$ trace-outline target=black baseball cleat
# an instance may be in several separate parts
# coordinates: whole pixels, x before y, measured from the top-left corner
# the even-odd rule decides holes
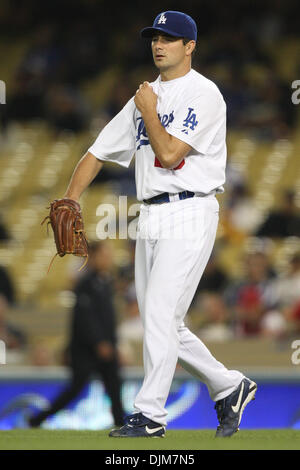
[[[228,396],[223,399],[216,402],[215,407],[220,425],[217,428],[215,437],[229,437],[239,430],[239,426],[243,412],[247,404],[252,400],[254,400],[257,388],[257,384],[246,377],[241,382],[237,389]]]
[[[165,437],[165,427],[162,425],[153,421],[146,417],[141,413],[135,413],[125,418],[125,425],[118,429],[113,429],[109,434],[110,437],[145,437]]]

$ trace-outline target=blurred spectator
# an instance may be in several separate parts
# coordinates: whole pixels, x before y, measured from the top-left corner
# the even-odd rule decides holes
[[[8,305],[13,305],[16,301],[14,284],[11,277],[8,272],[7,269],[0,265],[0,295],[4,297]]]
[[[7,318],[9,310],[9,302],[5,296],[1,294],[0,297],[0,340],[4,341],[6,348],[7,363],[13,362],[17,362],[22,361],[23,357],[22,354],[25,349],[27,341],[26,340],[26,336],[22,330],[18,327],[11,323]]]
[[[51,80],[56,78],[65,59],[65,55],[64,47],[57,37],[57,30],[55,26],[49,23],[36,28],[34,32],[33,40],[19,66],[19,70],[26,73],[30,76],[32,86],[34,85],[44,89]]]
[[[262,331],[262,320],[267,310],[271,307],[267,302],[266,293],[274,274],[270,267],[267,256],[263,253],[259,252],[255,252],[247,255],[245,259],[245,272],[244,279],[228,287],[225,293],[225,297],[228,308],[232,310],[234,328],[236,336],[251,336],[260,334]]]
[[[226,273],[218,263],[217,251],[213,251],[196,291],[193,302],[189,319],[194,328],[198,331],[199,336],[204,340],[211,341],[226,341],[232,337],[232,331],[228,321],[228,313],[222,297],[224,291],[228,284],[229,279]]]
[[[246,236],[253,233],[261,222],[262,217],[261,212],[253,202],[253,198],[249,189],[245,184],[240,184],[235,185],[230,189],[226,205],[224,205],[221,217],[221,221],[223,233],[223,238],[227,239],[230,241],[240,241],[244,240]]]
[[[10,308],[16,303],[15,289],[14,284],[7,270],[2,266],[0,266],[0,340],[4,341],[6,348],[7,363],[16,363],[23,362],[25,350],[27,345],[27,339],[25,334],[20,327],[11,322],[8,318]]]
[[[1,116],[1,122],[4,129],[6,129],[8,125],[11,121],[21,121],[21,122],[44,117],[43,98],[44,89],[38,84],[32,83],[31,77],[26,71],[17,71],[13,81],[12,87],[13,91],[9,92],[7,99],[7,104],[1,108],[2,113]]]
[[[220,63],[216,62],[217,69],[212,68],[212,75],[216,76],[216,80],[227,105],[227,124],[230,128],[239,129],[243,128],[244,114],[255,102],[255,88],[251,86],[251,83],[245,78],[244,69],[242,66],[235,67],[229,64],[220,65]]]
[[[18,67],[15,73],[13,84],[10,90],[6,105],[3,110],[2,121],[5,128],[10,121],[25,121],[45,117],[44,102],[44,95],[48,85],[55,77],[60,64],[63,58],[63,52],[60,45],[59,47],[55,40],[55,29],[49,24],[37,28],[34,32],[33,42],[29,47]]]
[[[135,346],[142,343],[143,333],[143,327],[140,315],[136,296],[134,268],[135,248],[135,240],[129,240],[128,241],[127,248],[129,256],[127,264],[126,264],[119,269],[117,285],[120,297],[124,300],[125,304],[122,317],[120,319],[118,326],[119,348],[123,365],[132,365],[137,363],[136,352]]]
[[[107,51],[108,36],[105,32],[104,28],[96,28],[91,19],[78,18],[77,20],[73,20],[69,27],[62,38],[65,48],[65,61],[63,67],[63,76],[66,82],[78,85],[85,79],[90,80],[100,71],[107,66],[108,56],[104,51]],[[98,59],[101,55],[101,61]]]
[[[134,287],[135,269],[134,263],[135,255],[135,240],[131,240],[129,239],[126,247],[128,252],[128,259],[127,263],[119,268],[118,275],[117,285],[118,291],[122,296],[126,297],[130,291],[132,284]],[[131,296],[129,293],[129,299]],[[135,292],[134,290],[131,292]]]
[[[261,71],[261,76],[259,80],[253,80],[252,87],[255,94],[255,98],[251,104],[243,109],[243,114],[240,123],[241,128],[248,129],[253,132],[256,138],[273,140],[288,137],[290,129],[294,126],[296,117],[296,110],[290,98],[290,85],[283,82],[278,78],[274,72],[273,68],[264,67]]]
[[[53,351],[46,343],[42,341],[37,342],[31,346],[29,353],[29,357],[30,363],[32,366],[43,367],[51,366],[55,364],[55,362],[54,358]]]
[[[117,169],[116,165],[112,166],[107,163],[101,170],[93,180],[92,184],[103,184],[107,182],[113,183],[114,187],[114,192],[117,194],[125,194],[128,196],[136,197],[135,174],[134,165],[131,164],[129,168],[122,168],[119,164]]]
[[[55,27],[50,24],[46,24],[36,29],[33,41],[15,73],[14,86],[10,88],[11,92],[6,105],[2,113],[2,124],[6,127],[10,121],[25,121],[38,118],[47,120],[57,130],[68,130],[79,132],[87,127],[88,109],[84,99],[74,87],[81,80],[87,76],[91,79],[91,73],[98,69],[96,53],[93,49],[93,39],[89,40],[88,35],[80,43],[81,47],[67,47],[68,40],[59,37]],[[78,45],[79,37],[72,38]],[[77,32],[74,26],[73,35]],[[82,67],[82,72],[77,71]]]
[[[287,272],[272,282],[266,292],[267,302],[274,307],[266,313],[263,323],[263,330],[266,335],[271,333],[276,334],[280,337],[285,334],[288,334],[299,331],[300,319],[300,263],[300,253],[296,253],[290,260]]]
[[[300,252],[294,254],[291,258],[289,262],[287,272],[282,275],[274,280],[270,285],[268,289],[267,294],[269,299],[269,303],[275,305],[281,309],[297,303],[300,298]]]
[[[132,282],[128,287],[125,296],[126,307],[125,308],[125,317],[120,322],[118,326],[119,348],[121,354],[123,365],[133,365],[137,363],[137,359],[135,356],[135,344],[141,344],[143,339],[143,326],[139,311],[134,282]]]
[[[283,194],[281,207],[270,212],[266,219],[258,229],[256,233],[257,237],[267,237],[282,238],[290,236],[295,236],[300,237],[300,212],[295,202],[295,197],[296,195],[294,191],[288,189]]]
[[[226,168],[225,173],[226,171],[226,187],[227,193],[230,192],[234,191],[235,187],[245,186],[246,185],[246,181],[245,176],[241,170],[235,167],[237,166],[233,164],[231,160],[231,150],[229,145],[227,145],[228,149],[228,154]]]
[[[77,298],[72,317],[71,336],[69,348],[72,377],[71,383],[62,391],[49,408],[30,418],[29,423],[31,427],[37,427],[48,417],[62,409],[77,396],[84,387],[91,379],[93,374],[100,375],[112,404],[112,414],[116,425],[122,425],[124,413],[121,402],[121,385],[117,347],[115,310],[113,303],[114,293],[111,274],[113,264],[111,246],[106,242],[94,242],[90,244],[89,268],[87,273],[80,278],[74,290]]]
[[[196,291],[196,296],[204,292],[210,292],[222,294],[229,280],[226,272],[222,269],[218,263],[218,260],[216,252],[213,252],[208,262],[199,284]]]
[[[7,241],[11,239],[11,237],[9,232],[6,226],[6,225],[3,220],[1,214],[0,215],[0,242],[5,241]]]
[[[198,332],[198,336],[204,341],[208,341],[221,342],[231,340],[234,336],[232,328],[229,321],[230,320],[227,308],[221,296],[212,292],[205,292],[201,297],[199,308],[201,312],[202,321],[202,325]]]
[[[78,91],[69,86],[57,83],[59,84],[53,84],[48,90],[45,99],[45,115],[51,126],[58,131],[69,130],[76,132],[79,132],[83,130],[87,127],[87,106],[83,98],[78,92]]]
[[[111,92],[110,97],[104,109],[105,113],[106,113],[108,122],[116,116],[130,99],[131,99],[134,94],[136,90],[133,90],[130,86],[128,82],[128,77],[126,75],[119,77],[118,81],[113,87]]]
[[[299,301],[295,304],[289,309],[287,309],[285,313],[289,328],[289,333],[294,335],[295,334],[299,335],[300,331],[300,300],[297,300]]]
[[[134,165],[131,164],[129,168],[125,168],[118,165],[105,165],[101,171],[96,176],[92,184],[101,184],[112,181],[119,187],[115,190],[121,194],[125,194],[134,196],[136,195],[135,180],[135,172]],[[117,83],[113,86],[109,97],[105,106],[100,111],[101,119],[104,119],[104,125],[106,124],[114,117],[118,114],[132,96],[137,91],[130,85],[128,76],[124,74],[119,77]],[[95,131],[99,134],[99,128]]]

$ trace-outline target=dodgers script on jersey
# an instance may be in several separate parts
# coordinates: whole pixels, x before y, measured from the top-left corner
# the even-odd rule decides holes
[[[123,166],[128,167],[134,155],[137,195],[137,199],[141,201],[165,192],[176,193],[187,190],[197,193],[208,194],[214,192],[223,192],[223,185],[225,181],[226,149],[226,105],[218,88],[213,82],[192,69],[182,77],[168,81],[162,81],[160,76],[150,84],[158,96],[157,111],[161,123],[168,133],[190,145],[192,149],[175,169],[164,169],[152,150],[141,114],[137,109],[132,97],[124,107],[103,129],[89,150],[99,160],[115,162]]]

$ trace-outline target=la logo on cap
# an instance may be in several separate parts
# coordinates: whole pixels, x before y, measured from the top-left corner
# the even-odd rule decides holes
[[[164,15],[164,13],[162,13],[158,21],[158,24],[165,24],[167,19]]]

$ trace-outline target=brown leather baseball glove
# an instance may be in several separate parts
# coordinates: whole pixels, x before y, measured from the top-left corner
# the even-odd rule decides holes
[[[80,204],[72,199],[64,198],[52,201],[50,205],[50,214],[42,221],[42,225],[49,218],[48,224],[51,224],[54,234],[54,238],[57,250],[56,257],[57,253],[61,258],[66,254],[72,254],[76,256],[86,257],[86,262],[81,266],[80,270],[86,265],[88,258],[88,244],[84,230],[84,226]],[[48,269],[48,273],[54,259],[53,258]]]

